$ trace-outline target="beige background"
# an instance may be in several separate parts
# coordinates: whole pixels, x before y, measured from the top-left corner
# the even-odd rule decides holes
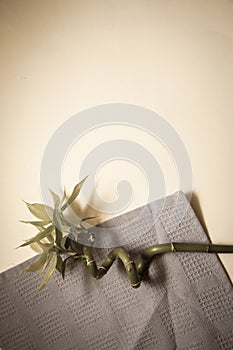
[[[19,219],[31,219],[29,214],[21,201],[21,197],[30,202],[41,201],[39,177],[41,161],[46,144],[53,133],[65,120],[80,111],[95,105],[113,102],[123,102],[141,105],[153,110],[163,116],[176,130],[182,139],[189,153],[193,168],[195,197],[193,203],[201,220],[205,223],[213,243],[233,243],[232,200],[233,196],[232,175],[232,164],[233,98],[232,94],[233,76],[233,2],[229,0],[130,1],[114,0],[105,1],[73,0],[64,1],[0,0],[1,52],[1,139],[1,256],[0,267],[2,271],[34,255],[28,248],[14,250],[20,243],[34,233],[33,229],[18,223]],[[141,173],[130,165],[121,163],[121,172],[116,173],[112,164],[101,170],[98,176],[99,194],[110,201],[116,198],[115,183],[120,180],[120,174],[127,174],[135,190],[134,199],[126,211],[145,203],[147,190],[145,179]],[[128,137],[141,142],[152,151],[157,149],[148,135],[140,135],[134,130],[105,130],[99,134],[95,131],[80,142],[81,155],[76,165],[71,161],[77,151],[73,149],[64,165],[63,180],[69,192],[77,180],[75,176],[82,158],[98,141],[124,133]],[[167,195],[177,190],[177,181],[166,154],[161,150],[159,155],[167,183]],[[220,256],[229,273],[233,279],[233,256]]]

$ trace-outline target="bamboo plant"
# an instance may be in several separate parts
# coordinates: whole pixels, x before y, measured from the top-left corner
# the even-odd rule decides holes
[[[116,259],[121,260],[124,266],[131,284],[132,288],[138,288],[154,257],[159,254],[166,253],[184,252],[201,253],[233,253],[233,245],[198,244],[194,243],[185,243],[171,242],[152,246],[144,250],[136,263],[127,251],[122,247],[114,248],[107,256],[99,268],[94,258],[91,244],[94,240],[93,236],[84,226],[83,222],[95,217],[87,217],[82,219],[78,226],[72,224],[65,219],[64,212],[78,196],[86,178],[84,178],[81,182],[76,185],[68,199],[65,191],[61,200],[57,194],[50,190],[54,204],[54,209],[50,206],[37,203],[31,204],[25,202],[29,210],[38,219],[35,221],[23,221],[21,222],[33,225],[38,231],[35,236],[25,241],[20,247],[30,246],[35,252],[40,253],[35,260],[21,272],[35,272],[44,273],[44,277],[39,287],[39,291],[46,285],[56,269],[61,275],[64,280],[67,261],[70,259],[77,262],[82,262],[86,265],[89,272],[92,277],[97,280],[102,278],[108,271]],[[71,238],[73,234],[78,235],[82,233],[87,235],[90,242],[90,246],[86,246],[78,243]],[[68,235],[64,227],[68,228]]]

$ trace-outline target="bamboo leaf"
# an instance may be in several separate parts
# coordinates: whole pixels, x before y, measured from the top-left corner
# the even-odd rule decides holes
[[[85,229],[85,227],[82,223],[89,220],[96,218],[98,217],[96,216],[91,216],[89,217],[88,217],[81,219],[80,224],[81,228],[86,231],[88,231],[86,227]]]
[[[57,228],[61,230],[62,222],[61,216],[60,207],[61,204],[60,199],[57,195],[52,192],[54,200],[54,207],[53,218],[53,222]]]
[[[39,254],[43,253],[43,249],[41,248],[37,242],[32,243],[30,244],[30,248],[37,253],[41,253]]]
[[[37,227],[38,229],[38,227],[42,227],[47,225],[52,222],[51,221],[51,220],[35,221],[26,221],[22,220],[20,221],[21,223],[30,224]]]
[[[53,217],[53,208],[49,206],[37,203],[32,204],[25,202],[28,208],[33,215],[38,218],[42,220],[45,220],[51,222],[51,218]]]
[[[60,247],[60,245],[63,235],[62,237],[62,233],[57,227],[55,228],[56,236],[55,241],[58,247]]]
[[[45,238],[49,241],[47,242],[54,244],[55,240],[55,232],[52,233]]]
[[[53,222],[56,228],[57,227],[60,231],[62,227],[62,225],[61,218],[58,210],[54,210],[53,218]]]
[[[60,202],[60,205],[62,205],[62,204],[65,200],[67,197],[66,188],[64,188],[64,192],[62,198]],[[59,209],[61,209],[60,207]]]
[[[97,218],[99,216],[89,216],[91,217],[86,217],[80,220],[82,221],[80,222],[84,222],[91,219]]]
[[[67,201],[62,207],[61,209],[62,211],[66,209],[76,198],[79,194],[82,187],[84,183],[87,178],[87,176],[77,184],[74,188],[71,195]]]
[[[49,243],[44,243],[43,241],[43,243],[39,241],[37,243],[39,247],[41,247],[42,250],[46,253],[47,253],[53,248],[53,244]]]
[[[41,232],[45,230],[45,227],[43,226],[36,226],[35,224],[35,227],[39,230],[37,231]]]
[[[65,277],[66,265],[69,258],[70,260],[71,256],[68,257],[63,261],[62,266],[62,273],[61,271],[62,275],[63,281]]]
[[[60,203],[60,199],[58,195],[56,194],[50,189],[51,190],[49,190],[53,198],[54,206],[55,208],[59,208],[58,207]]]
[[[47,257],[45,262],[40,272],[40,275],[42,275],[45,269],[46,269],[50,262],[53,256],[53,253],[51,252],[50,251],[48,255],[47,253]]]
[[[55,240],[56,244],[60,247],[60,243],[63,236],[62,233],[62,224],[60,214],[58,210],[56,208],[54,211],[53,218],[53,222],[55,226]]]
[[[50,226],[41,232],[40,232],[35,236],[28,240],[24,243],[21,245],[19,246],[22,247],[23,247],[35,242],[36,242],[46,237],[51,234],[54,229],[54,227],[55,226],[51,225]]]
[[[57,256],[57,261],[56,268],[62,275],[62,270],[63,262],[62,258],[58,255]]]
[[[60,242],[60,247],[64,250],[66,250],[66,246],[65,245],[67,237],[64,236],[64,238],[63,236]]]
[[[50,279],[56,267],[57,261],[57,255],[55,255],[50,266],[49,267],[46,273],[44,278],[41,283],[39,287],[39,291],[41,291],[43,289]]]
[[[47,258],[47,255],[45,254],[43,254],[37,259],[21,272],[21,273],[30,272],[35,272],[41,269],[43,266]]]
[[[68,249],[69,248],[71,243],[71,239],[68,237],[66,237],[66,240],[64,246],[65,244],[65,249]]]

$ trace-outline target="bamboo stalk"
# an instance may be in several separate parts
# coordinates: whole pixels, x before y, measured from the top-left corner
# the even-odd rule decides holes
[[[95,279],[98,277],[98,271],[97,266],[92,254],[92,248],[88,246],[84,246],[83,251],[83,253],[86,259],[86,263],[88,268],[88,270],[92,277]]]
[[[117,258],[122,261],[127,273],[130,283],[133,288],[138,288],[140,285],[143,276],[148,269],[151,262],[156,255],[166,253],[186,252],[193,253],[233,253],[233,245],[224,245],[206,244],[188,243],[173,242],[169,243],[154,245],[146,249],[142,252],[140,257],[137,263],[135,263],[127,251],[122,247],[118,247],[112,250],[107,256],[99,268],[97,266],[95,260],[93,256],[91,247],[83,246],[83,253],[86,260],[86,264],[89,272],[94,279],[99,279],[103,277],[108,271],[114,262]]]
[[[101,278],[105,275],[112,265],[117,258],[122,261],[126,270],[129,279],[132,287],[137,289],[140,285],[140,281],[141,279],[138,274],[136,266],[134,262],[128,253],[124,248],[120,247],[114,249],[109,253],[104,261],[101,266],[97,269],[97,266],[92,254],[92,249],[93,248],[84,246],[83,251],[84,256],[85,255],[86,259],[86,263],[89,271],[92,277],[96,279],[100,279]]]

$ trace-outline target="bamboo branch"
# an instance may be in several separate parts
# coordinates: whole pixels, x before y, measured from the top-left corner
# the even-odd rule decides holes
[[[80,233],[90,234],[83,224],[87,220],[94,218],[92,217],[86,217],[81,220],[79,226],[75,226],[66,220],[63,213],[66,209],[77,197],[86,178],[74,187],[70,197],[68,199],[65,190],[62,199],[52,191],[50,191],[52,195],[54,203],[54,209],[49,206],[37,203],[32,204],[26,203],[29,210],[37,219],[36,221],[23,221],[26,223],[34,225],[39,231],[36,235],[21,245],[21,247],[30,245],[32,249],[42,254],[42,257],[27,267],[24,271],[43,271],[48,267],[46,274],[40,288],[43,288],[50,278],[54,270],[57,269],[64,279],[67,260],[71,258],[77,261],[82,261],[86,263],[90,275],[95,279],[101,279],[108,271],[116,259],[119,259],[123,264],[128,276],[130,283],[133,288],[138,288],[144,275],[149,268],[151,262],[156,255],[164,253],[186,252],[197,253],[233,253],[233,245],[198,244],[194,243],[180,243],[174,242],[156,245],[151,246],[143,251],[137,263],[135,263],[131,256],[123,247],[119,247],[112,250],[107,256],[100,267],[98,267],[92,253],[92,247],[79,244],[77,238]],[[94,242],[94,236],[91,234],[88,239],[90,242]],[[52,255],[54,258],[53,262],[48,268]],[[64,260],[61,258],[64,254],[68,257]],[[62,227],[66,227],[66,231],[62,232]],[[75,241],[73,234],[77,235]]]
[[[149,268],[151,262],[156,255],[166,253],[186,252],[193,253],[233,253],[233,245],[224,245],[206,244],[186,243],[182,243],[173,242],[164,244],[154,245],[146,249],[142,252],[140,257],[137,263],[135,263],[127,251],[123,247],[119,247],[112,250],[107,256],[104,261],[98,269],[95,260],[93,256],[91,247],[83,246],[83,253],[86,260],[86,264],[89,272],[94,279],[101,279],[108,271],[114,262],[117,258],[122,261],[127,273],[130,283],[133,288],[138,288],[144,275]]]

